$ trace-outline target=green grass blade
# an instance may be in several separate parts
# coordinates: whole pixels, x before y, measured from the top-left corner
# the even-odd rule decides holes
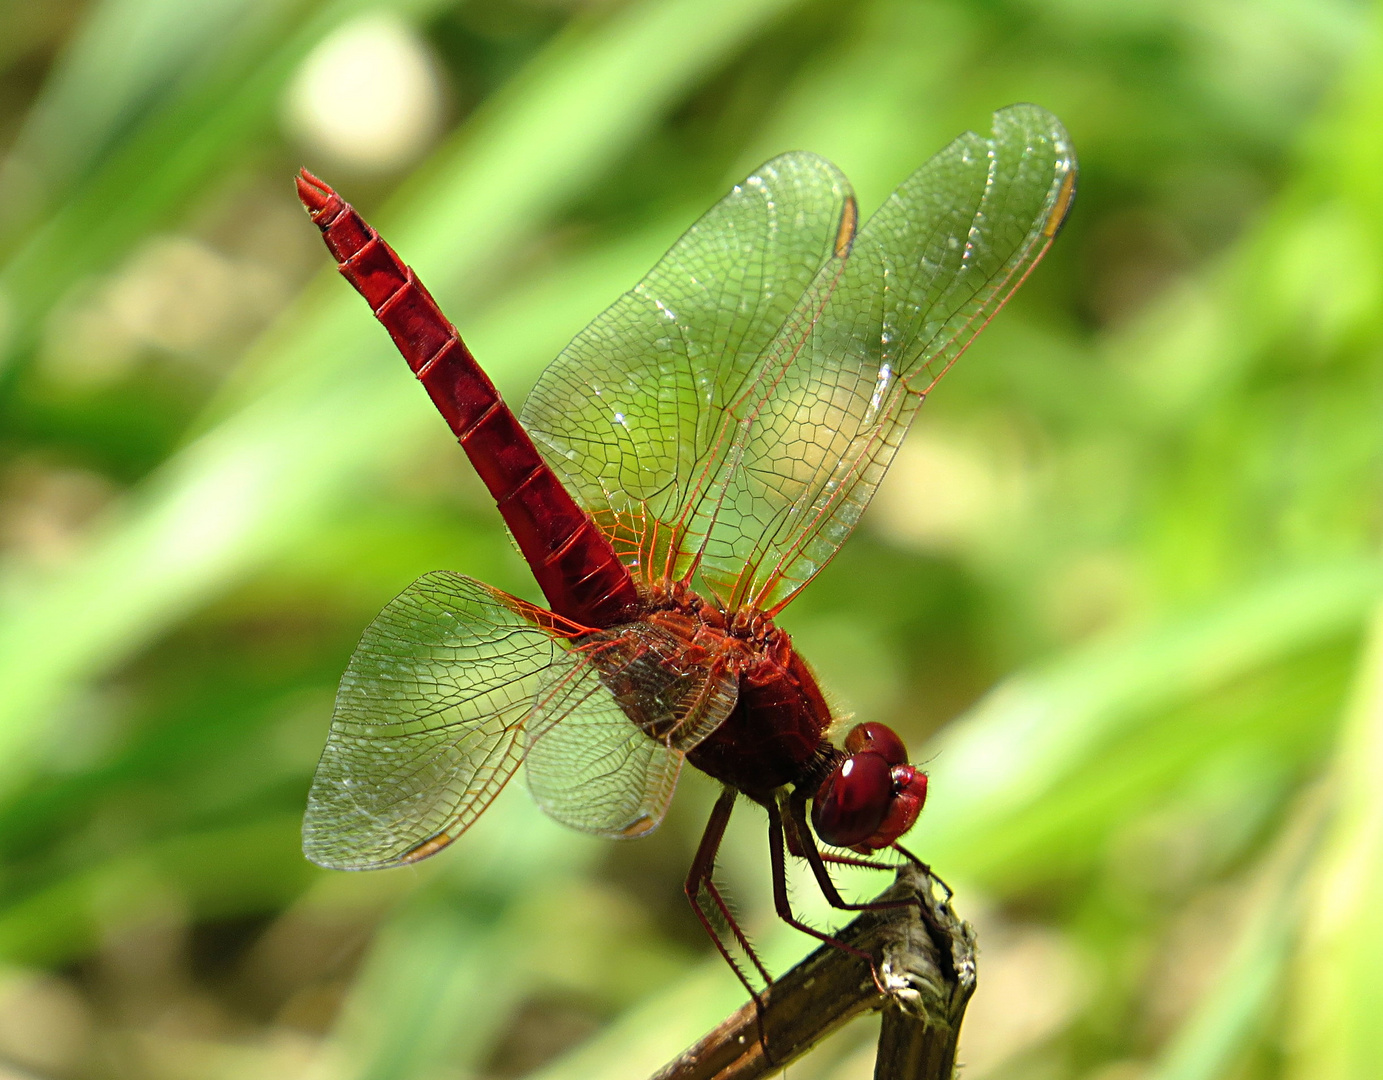
[[[1353,1080],[1383,1075],[1383,1031],[1377,1022],[1383,1008],[1383,871],[1383,730],[1383,612],[1377,611],[1335,761],[1333,788],[1335,814],[1330,833],[1309,876],[1311,896],[1306,935],[1301,939],[1297,976],[1291,995],[1293,1026],[1291,1076],[1303,1080]]]
[[[298,6],[297,0],[208,0],[193,6],[174,0],[106,0],[93,6],[50,73],[16,139],[14,150],[40,171],[48,184],[61,186],[105,152],[111,140],[195,64],[212,61],[239,23],[257,16],[256,8]]]
[[[932,790],[946,793],[929,806],[924,820],[930,855],[941,866],[967,863],[976,832],[988,822],[1007,821],[1061,783],[1071,770],[1087,762],[1123,728],[1292,653],[1348,633],[1362,622],[1383,584],[1383,575],[1371,560],[1357,560],[1301,570],[1215,603],[1199,616],[1186,617],[1122,641],[1101,643],[1061,660],[1045,671],[1018,676],[1000,685],[965,718],[950,726],[937,743],[930,769]]]

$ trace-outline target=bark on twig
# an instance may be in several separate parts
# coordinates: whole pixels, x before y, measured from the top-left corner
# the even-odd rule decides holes
[[[864,912],[837,934],[840,940],[872,955],[888,994],[880,993],[865,959],[825,945],[773,983],[764,994],[763,1039],[753,1002],[747,1003],[661,1071],[652,1080],[748,1080],[768,1076],[792,1062],[846,1021],[871,1010],[884,1011],[875,1072],[876,1080],[952,1080],[957,1041],[964,1012],[976,984],[974,931],[954,915],[948,899],[939,899],[935,879],[918,867],[900,869],[897,881],[877,899],[920,898],[921,905]]]

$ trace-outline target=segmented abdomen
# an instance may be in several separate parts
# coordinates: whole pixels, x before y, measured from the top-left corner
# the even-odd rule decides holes
[[[298,193],[347,280],[361,293],[443,415],[493,497],[555,614],[589,627],[603,628],[632,620],[640,601],[632,577],[616,556],[607,537],[564,488],[448,320],[410,269],[346,201],[305,169],[297,179]]]

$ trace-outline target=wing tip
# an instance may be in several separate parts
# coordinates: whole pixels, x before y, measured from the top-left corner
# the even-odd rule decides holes
[[[1075,198],[1078,171],[1073,161],[1061,177],[1052,207],[1042,229],[1042,234],[1050,240],[1055,238],[1060,231],[1068,217]]]
[[[846,196],[842,209],[836,237],[834,243],[834,254],[837,259],[844,259],[849,255],[857,232],[859,215],[857,200],[852,193]]]
[[[1019,102],[1000,108],[993,113],[993,143],[1003,139],[1006,128],[1015,127],[1025,132],[1030,143],[1039,138],[1049,141],[1053,157],[1052,164],[1053,178],[1048,210],[1040,230],[1041,235],[1049,241],[1057,236],[1068,217],[1075,199],[1079,169],[1071,139],[1060,119],[1048,109],[1031,102]]]

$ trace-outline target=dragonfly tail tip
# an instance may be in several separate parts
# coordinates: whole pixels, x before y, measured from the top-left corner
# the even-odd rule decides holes
[[[309,212],[315,215],[322,211],[336,194],[332,188],[304,167],[296,178],[296,186],[298,197]]]

